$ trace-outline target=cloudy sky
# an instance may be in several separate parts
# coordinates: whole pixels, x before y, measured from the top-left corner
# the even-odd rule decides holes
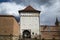
[[[3,15],[1,14],[6,15],[14,15],[15,17],[19,17],[19,15],[18,10],[22,10],[23,9],[27,6],[30,5],[37,10],[40,10],[41,11],[40,16],[40,24],[43,25],[43,24],[46,25],[54,25],[56,17],[60,20],[60,0],[0,0],[0,15]]]

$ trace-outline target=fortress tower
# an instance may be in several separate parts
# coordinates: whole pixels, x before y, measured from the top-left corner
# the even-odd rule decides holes
[[[39,35],[40,31],[39,33],[40,20],[40,11],[36,10],[30,6],[27,7],[23,10],[19,10],[20,16],[20,25],[21,29],[20,29],[22,37],[25,38],[25,37],[30,38],[32,38],[32,35],[37,35],[35,34]]]

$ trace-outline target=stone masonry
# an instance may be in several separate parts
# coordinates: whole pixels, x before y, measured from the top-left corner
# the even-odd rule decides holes
[[[0,40],[18,40],[19,38],[19,28],[20,28],[15,18],[13,17],[15,16],[9,15],[0,15]]]

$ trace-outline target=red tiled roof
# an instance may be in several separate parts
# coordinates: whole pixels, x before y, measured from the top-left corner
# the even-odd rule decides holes
[[[23,10],[19,10],[19,14],[21,12],[39,12],[40,14],[40,11],[36,10],[32,7],[30,5],[28,6]]]

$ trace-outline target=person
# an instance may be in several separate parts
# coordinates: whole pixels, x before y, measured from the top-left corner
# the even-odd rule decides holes
[[[35,40],[37,40],[37,32],[35,35]]]

